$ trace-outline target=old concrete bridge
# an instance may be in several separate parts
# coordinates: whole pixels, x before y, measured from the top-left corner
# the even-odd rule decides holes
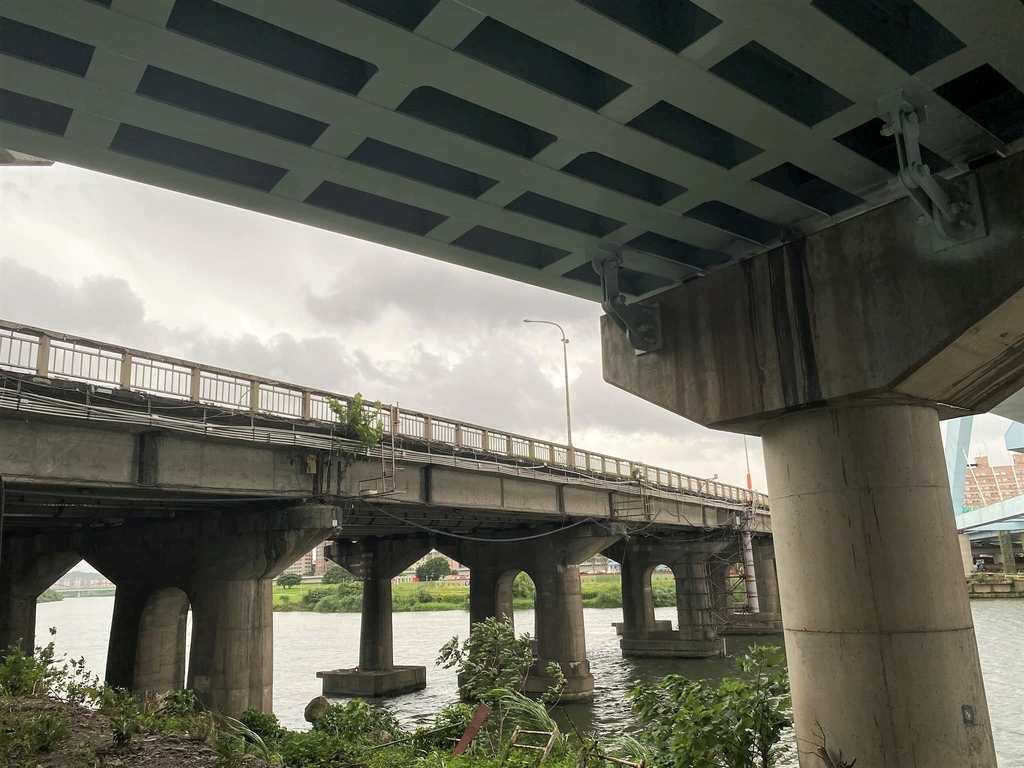
[[[606,381],[705,426],[763,436],[797,735],[885,768],[993,768],[996,763],[979,656],[966,595],[939,435],[939,419],[988,411],[1024,386],[1024,201],[1019,180],[1024,176],[1024,4],[1010,0],[793,0],[781,4],[752,0],[305,0],[299,9],[273,0],[0,0],[0,145],[16,153],[73,164],[331,230],[601,302],[605,310],[602,354]],[[228,689],[240,690],[248,669],[232,671]],[[244,256],[226,251],[224,261],[244,270]],[[263,389],[248,392],[259,411]],[[802,751],[804,768],[819,759]]]
[[[329,393],[5,322],[0,324],[0,468],[6,492],[0,601],[0,647],[18,641],[32,648],[35,597],[83,556],[117,585],[106,679],[134,690],[165,690],[185,685],[186,612],[191,605],[194,620],[187,682],[209,706],[235,715],[247,706],[270,708],[272,701],[272,579],[311,546],[331,536],[330,557],[364,580],[364,607],[357,671],[324,674],[326,692],[377,695],[423,687],[424,668],[396,666],[392,656],[390,579],[434,547],[471,566],[471,621],[511,614],[511,583],[518,571],[528,571],[537,586],[538,669],[558,661],[568,678],[567,698],[585,698],[594,690],[586,655],[578,564],[598,551],[607,551],[623,564],[624,601],[623,652],[631,655],[710,656],[719,653],[718,633],[733,620],[727,571],[741,558],[740,536],[750,534],[763,610],[743,617],[748,627],[779,627],[780,616],[765,496],[710,480],[398,408],[369,409],[384,427],[384,440],[343,472],[335,450],[337,417],[327,406]],[[675,629],[654,621],[649,574],[661,563],[675,572],[679,621]],[[345,664],[353,649],[338,648],[326,663]],[[543,690],[547,681],[537,674],[530,681]]]

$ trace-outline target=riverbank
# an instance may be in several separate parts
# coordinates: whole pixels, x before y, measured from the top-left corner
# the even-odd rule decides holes
[[[273,593],[274,611],[313,611],[319,613],[359,613],[362,607],[362,588],[359,582],[345,582],[337,585],[306,584],[288,588],[275,586]],[[395,612],[469,611],[469,585],[465,582],[443,582],[392,584],[392,605]],[[583,608],[622,608],[621,584],[616,580],[581,584]],[[656,608],[675,606],[675,593],[671,581],[653,584],[652,590]],[[515,610],[531,610],[534,606],[533,585],[516,590],[513,601]]]

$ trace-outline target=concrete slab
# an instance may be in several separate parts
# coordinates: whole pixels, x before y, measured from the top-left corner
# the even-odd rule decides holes
[[[725,655],[725,641],[721,638],[714,640],[688,640],[680,638],[664,639],[648,639],[624,638],[619,641],[623,656],[629,658],[716,658]]]
[[[389,670],[373,671],[364,671],[357,668],[323,671],[317,672],[317,677],[323,680],[323,695],[328,696],[344,696],[370,698],[400,695],[424,689],[426,685],[426,666],[397,666]]]

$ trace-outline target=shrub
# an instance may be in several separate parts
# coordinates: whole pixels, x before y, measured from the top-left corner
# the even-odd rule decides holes
[[[316,605],[322,599],[331,595],[332,594],[332,590],[320,587],[311,589],[304,594],[302,598],[302,604],[311,607]]]
[[[254,707],[247,707],[238,718],[240,722],[249,729],[252,733],[266,741],[278,740],[283,730],[276,716],[272,713],[265,713]]]
[[[676,604],[676,595],[674,586],[666,584],[657,584],[652,587],[652,595],[655,607],[674,607]]]
[[[373,746],[391,741],[401,736],[401,729],[396,717],[389,709],[372,707],[363,700],[355,699],[344,705],[338,704],[328,707],[313,725],[313,731],[322,734],[353,748]]]
[[[783,656],[778,648],[754,646],[748,654],[736,660],[746,678],[725,678],[716,687],[706,680],[692,681],[677,675],[670,675],[654,686],[640,685],[629,694],[633,710],[645,725],[638,738],[655,749],[651,768],[770,768],[777,763],[781,751],[778,746],[783,730],[791,724],[789,684]]]
[[[317,601],[314,605],[314,610],[319,613],[335,613],[341,611],[341,598],[336,595],[327,595]]]

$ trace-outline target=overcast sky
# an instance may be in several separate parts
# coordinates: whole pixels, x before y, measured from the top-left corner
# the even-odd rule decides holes
[[[742,437],[708,430],[605,384],[601,378],[598,304],[286,221],[64,165],[41,168],[0,168],[0,318],[177,356],[204,363],[343,393],[361,392],[370,399],[560,442],[566,438],[561,349],[556,328],[521,324],[524,317],[561,322],[571,340],[569,347],[574,441],[577,446],[702,476],[718,473],[723,482],[746,484]],[[1005,464],[1005,419],[989,415],[976,419],[972,452]],[[766,490],[760,440],[750,439],[750,458],[755,487]]]

